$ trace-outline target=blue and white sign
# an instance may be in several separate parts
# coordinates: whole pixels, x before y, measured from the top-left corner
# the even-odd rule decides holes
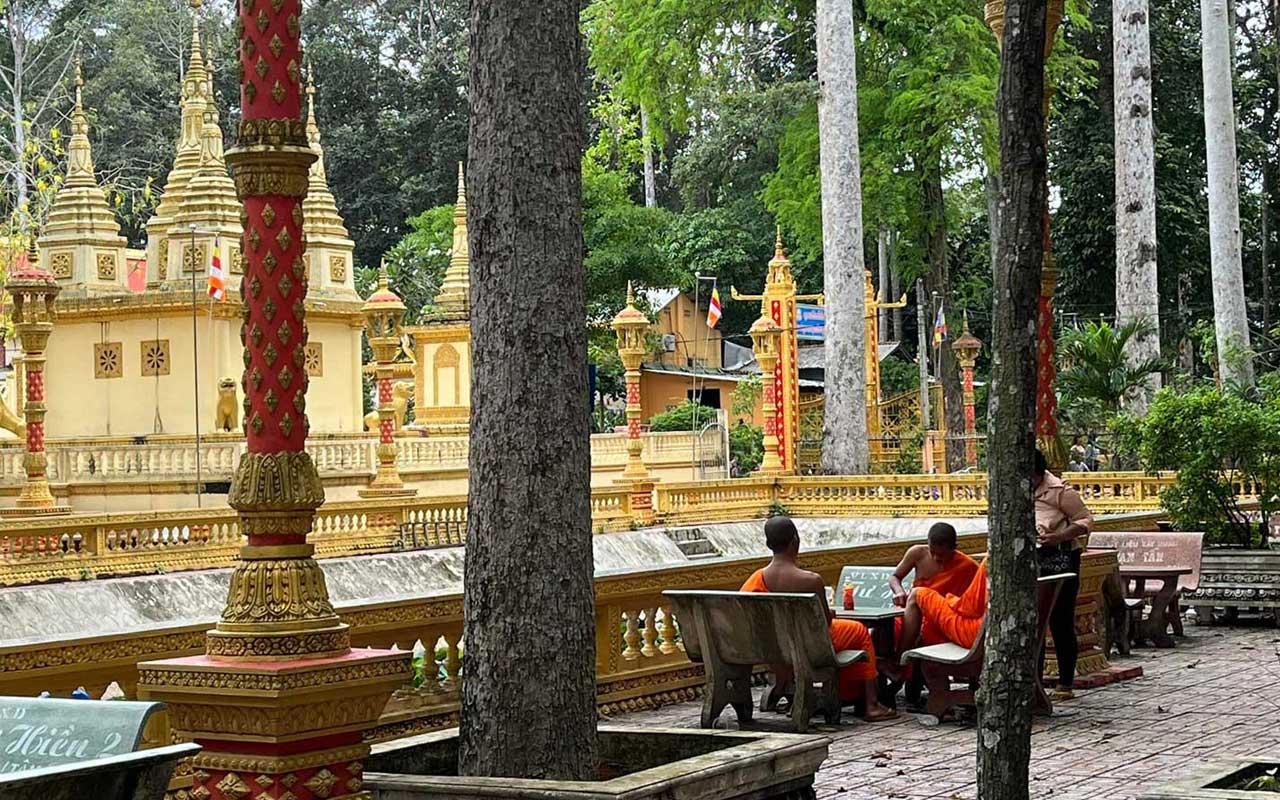
[[[825,319],[825,307],[817,305],[798,303],[796,307],[797,319],[797,338],[804,340],[816,340],[820,341],[824,339]]]

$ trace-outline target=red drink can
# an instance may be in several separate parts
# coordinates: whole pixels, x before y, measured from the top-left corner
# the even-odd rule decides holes
[[[843,608],[846,610],[853,610],[855,606],[854,595],[854,586],[851,584],[845,584],[843,591]]]

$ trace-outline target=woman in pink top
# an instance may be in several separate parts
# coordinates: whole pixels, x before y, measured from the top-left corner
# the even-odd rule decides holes
[[[1049,694],[1053,700],[1071,699],[1078,651],[1078,643],[1075,628],[1075,608],[1079,587],[1081,555],[1093,526],[1093,518],[1077,492],[1048,470],[1047,461],[1043,453],[1036,450],[1033,474],[1034,509],[1041,575],[1070,573],[1075,576],[1063,585],[1049,617],[1049,628],[1052,633],[1059,670],[1058,687]],[[1043,670],[1043,652],[1040,665]]]

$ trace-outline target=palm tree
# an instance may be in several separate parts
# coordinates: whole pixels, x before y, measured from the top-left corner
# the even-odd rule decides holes
[[[1149,378],[1163,370],[1163,361],[1157,356],[1133,363],[1126,359],[1125,352],[1131,340],[1157,335],[1153,324],[1145,320],[1133,320],[1117,327],[1104,322],[1088,322],[1065,332],[1058,342],[1058,354],[1062,364],[1057,379],[1062,408],[1069,418],[1085,427],[1093,427],[1104,419],[1120,412],[1122,403],[1127,396],[1145,389]]]

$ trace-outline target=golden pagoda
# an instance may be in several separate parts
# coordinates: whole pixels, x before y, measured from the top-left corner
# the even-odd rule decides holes
[[[354,245],[336,206],[336,201],[327,183],[320,129],[314,106],[315,89],[313,77],[309,72],[306,90],[308,115],[306,128],[309,143],[317,157],[310,167],[307,197],[303,200],[304,226],[311,277],[308,291],[358,298],[354,286]]]
[[[170,231],[170,242],[180,247],[183,286],[187,287],[194,272],[199,284],[207,273],[213,252],[217,252],[225,273],[228,291],[237,291],[242,270],[239,250],[243,229],[240,219],[240,205],[234,183],[228,174],[219,114],[212,91],[205,91],[206,103],[202,116],[199,166],[186,185]],[[168,273],[170,281],[175,278],[175,266],[171,261]],[[211,75],[205,87],[212,87]]]
[[[449,264],[435,302],[436,310],[420,325],[404,328],[413,339],[415,390],[415,427],[446,433],[465,430],[469,423],[471,363],[469,313],[469,255],[464,170],[460,162],[457,201],[455,205],[453,241]]]
[[[435,301],[438,315],[451,318],[469,318],[469,255],[464,167],[461,161],[458,166],[458,176],[457,199],[454,212],[454,229],[450,261]]]
[[[210,80],[203,61],[198,22],[193,6],[191,55],[182,88],[180,107],[181,127],[176,149],[176,156],[160,201],[153,216],[146,225],[147,237],[148,286],[157,286],[164,280],[177,280],[181,278],[180,267],[183,257],[182,244],[170,241],[170,235],[190,182],[200,170],[202,157],[204,121],[206,108],[209,104]]]
[[[39,245],[42,265],[57,278],[66,297],[119,293],[126,290],[126,241],[121,235],[121,229],[96,178],[82,98],[83,77],[78,61],[76,67],[74,108],[71,117],[71,135],[68,147],[68,166],[66,178],[56,195]]]

